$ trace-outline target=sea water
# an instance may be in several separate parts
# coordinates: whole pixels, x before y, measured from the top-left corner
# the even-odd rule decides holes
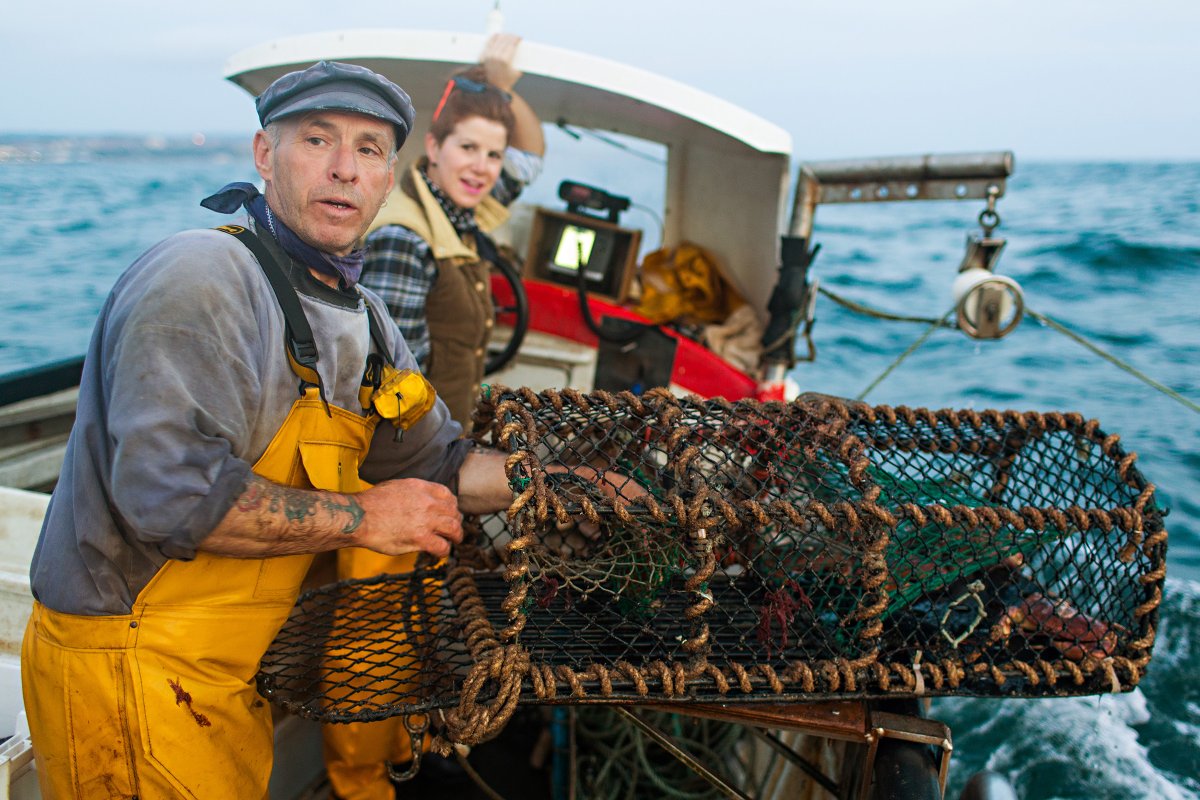
[[[1142,684],[1130,694],[1073,699],[1033,700],[938,699],[932,715],[950,724],[955,738],[949,797],[955,797],[969,774],[986,767],[1007,774],[1022,798],[1198,798],[1200,789],[1200,415],[1048,327],[1028,319],[1001,341],[977,342],[951,330],[936,332],[865,398],[874,403],[930,407],[1080,412],[1119,436],[1170,512],[1167,586],[1154,658]],[[998,270],[1020,282],[1029,308],[1063,322],[1099,347],[1194,401],[1200,398],[1200,164],[1114,163],[1023,163],[1018,156],[1016,171],[998,208],[1002,223],[994,234],[1009,239]],[[98,310],[117,275],[145,248],[178,229],[219,225],[230,219],[199,208],[198,200],[229,181],[256,179],[246,142],[197,145],[127,140],[8,140],[0,147],[0,374],[83,353]],[[935,319],[952,306],[951,287],[968,233],[978,233],[979,201],[819,207],[814,238],[823,245],[812,272],[832,292],[883,310]],[[923,324],[879,321],[850,312],[822,297],[816,308],[816,363],[798,365],[792,376],[803,389],[856,398],[926,330]],[[558,208],[555,192],[559,176],[589,180],[638,203],[622,222],[647,227],[647,243],[656,244],[656,222],[637,207],[662,207],[662,170],[651,155],[598,173],[552,148],[548,171],[525,198]]]

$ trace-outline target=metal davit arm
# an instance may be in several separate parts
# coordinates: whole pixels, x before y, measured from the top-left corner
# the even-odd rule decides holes
[[[1010,150],[986,153],[946,154],[807,162],[800,165],[795,191],[789,235],[811,238],[815,208],[818,204],[928,200],[986,199],[990,192],[1003,197],[1006,179],[1014,169],[1014,156]]]
[[[941,200],[987,199],[991,215],[995,200],[1004,194],[1006,180],[1013,170],[1014,156],[1010,150],[987,153],[947,154],[808,162],[799,164],[788,233],[782,237],[780,274],[767,307],[771,317],[764,339],[760,370],[760,395],[784,391],[786,373],[796,364],[795,339],[798,332],[804,335],[808,355],[800,360],[814,361],[817,352],[810,333],[815,319],[814,301],[818,288],[816,282],[809,279],[808,269],[820,246],[811,245],[816,208],[819,204]],[[981,338],[998,338],[1014,328],[1020,314],[1000,333],[997,325],[963,327],[969,334]],[[1003,242],[987,239],[996,256]]]

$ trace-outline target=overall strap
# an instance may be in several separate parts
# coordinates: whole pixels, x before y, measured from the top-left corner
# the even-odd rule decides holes
[[[360,292],[367,313],[369,333],[375,352],[368,353],[359,391],[359,402],[365,412],[373,406],[371,400],[375,391],[379,389],[385,379],[385,367],[394,367],[393,359],[382,333],[374,309]]]
[[[318,387],[324,401],[324,390],[316,366],[319,356],[312,331],[296,292],[276,260],[255,234],[239,224],[216,227],[216,230],[232,235],[252,252],[264,273],[275,295],[285,319],[285,350],[292,370],[304,383]]]
[[[374,310],[364,296],[363,301],[367,311],[370,336],[373,343],[381,358],[389,364],[393,364],[393,359],[391,353],[383,336],[382,331]]]
[[[400,441],[403,433],[425,415],[435,405],[436,391],[432,385],[421,373],[408,369],[400,370],[396,368],[374,308],[360,292],[367,313],[370,336],[376,351],[369,353],[359,392],[359,401],[365,413],[376,413],[396,427],[396,441]]]

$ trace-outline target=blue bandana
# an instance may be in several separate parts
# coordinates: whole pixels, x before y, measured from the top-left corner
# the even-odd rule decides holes
[[[271,212],[265,198],[254,185],[244,182],[235,182],[227,185],[217,192],[201,201],[201,206],[224,214],[232,214],[244,207],[256,222],[258,229],[269,231],[286,254],[295,260],[323,274],[340,278],[343,288],[350,288],[359,281],[364,263],[366,248],[357,249],[345,256],[339,256],[322,251],[307,244]]]

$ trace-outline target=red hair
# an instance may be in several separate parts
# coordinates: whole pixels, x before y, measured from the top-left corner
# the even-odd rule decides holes
[[[504,91],[486,81],[486,69],[481,65],[475,65],[457,73],[448,81],[434,113],[429,132],[440,145],[461,120],[477,116],[503,124],[510,140],[515,126],[515,118],[510,107],[511,97]],[[485,87],[481,91],[472,91],[455,83],[455,78],[464,78],[469,82]]]

